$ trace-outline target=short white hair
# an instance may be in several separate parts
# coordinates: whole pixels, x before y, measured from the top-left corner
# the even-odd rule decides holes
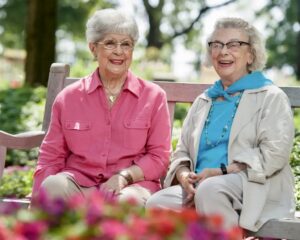
[[[206,45],[207,50],[205,60],[205,65],[211,66],[211,52],[208,44],[212,39],[214,34],[217,30],[222,29],[231,28],[240,30],[244,32],[249,38],[250,50],[253,55],[253,62],[247,66],[249,71],[261,70],[265,67],[267,56],[266,50],[265,48],[265,44],[258,30],[248,22],[240,18],[220,18],[216,23],[213,31],[207,40]]]
[[[105,34],[111,33],[124,34],[128,35],[135,43],[138,39],[139,35],[137,24],[133,17],[120,10],[114,9],[105,9],[96,11],[88,20],[86,26],[86,38],[88,43],[94,43],[100,40],[102,40]]]

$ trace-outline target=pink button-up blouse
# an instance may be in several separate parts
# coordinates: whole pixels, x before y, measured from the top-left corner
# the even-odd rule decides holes
[[[144,181],[135,183],[154,192],[160,189],[160,177],[165,175],[169,164],[170,148],[170,123],[165,92],[160,87],[150,82],[139,79],[129,72],[122,91],[112,108],[110,109],[97,69],[94,73],[65,88],[57,97],[53,105],[49,129],[41,146],[37,166],[34,176],[33,196],[37,192],[43,180],[50,175],[60,172],[67,172],[72,174],[78,184],[87,187],[96,186],[104,182],[114,174],[123,169],[135,164],[141,168],[144,174]]]

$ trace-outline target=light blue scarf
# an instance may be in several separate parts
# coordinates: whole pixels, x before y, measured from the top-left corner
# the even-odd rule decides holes
[[[225,90],[224,89],[221,80],[216,81],[214,85],[207,90],[206,93],[210,98],[224,97],[226,100],[231,101],[232,98],[228,95],[241,91],[243,91],[249,89],[254,89],[261,88],[261,87],[273,84],[273,82],[265,77],[260,71],[255,71],[253,72],[248,74],[238,80],[231,85]]]

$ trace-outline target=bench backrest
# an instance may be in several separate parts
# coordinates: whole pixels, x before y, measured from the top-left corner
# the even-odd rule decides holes
[[[174,116],[176,103],[192,103],[198,95],[202,93],[206,89],[211,85],[209,84],[189,83],[167,82],[156,81],[154,82],[164,89],[167,95],[169,109],[170,113],[171,123],[173,123]],[[69,77],[70,68],[69,64],[55,63],[51,65],[49,77],[48,82],[48,87],[47,98],[44,117],[43,126],[43,130],[47,131],[49,125],[51,113],[51,108],[54,100],[56,96],[63,88],[72,83],[78,80],[80,78],[73,78]],[[286,93],[290,100],[291,104],[293,108],[300,108],[300,87],[280,87]]]

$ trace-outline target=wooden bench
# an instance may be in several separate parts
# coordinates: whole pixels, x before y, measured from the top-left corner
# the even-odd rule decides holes
[[[52,104],[57,94],[66,86],[78,80],[78,78],[73,78],[69,77],[70,66],[66,64],[55,63],[51,66],[49,75],[47,96],[43,124],[42,131],[29,132],[13,135],[0,131],[0,179],[1,179],[4,167],[6,154],[6,149],[29,149],[40,146],[42,140],[49,126]],[[158,82],[154,82],[161,86],[165,91],[167,95],[171,121],[172,123],[174,116],[176,103],[192,103],[198,95],[210,86],[209,84],[187,83],[165,82]],[[248,232],[249,236],[266,237],[284,239],[300,239],[300,219],[296,218],[292,219],[276,219],[268,221],[257,233]],[[293,108],[300,108],[300,87],[282,87],[283,91],[287,94],[291,102]],[[13,201],[18,201],[26,205],[31,200],[27,199],[19,200],[14,199]],[[13,200],[10,199],[4,199],[2,203],[9,202]]]

